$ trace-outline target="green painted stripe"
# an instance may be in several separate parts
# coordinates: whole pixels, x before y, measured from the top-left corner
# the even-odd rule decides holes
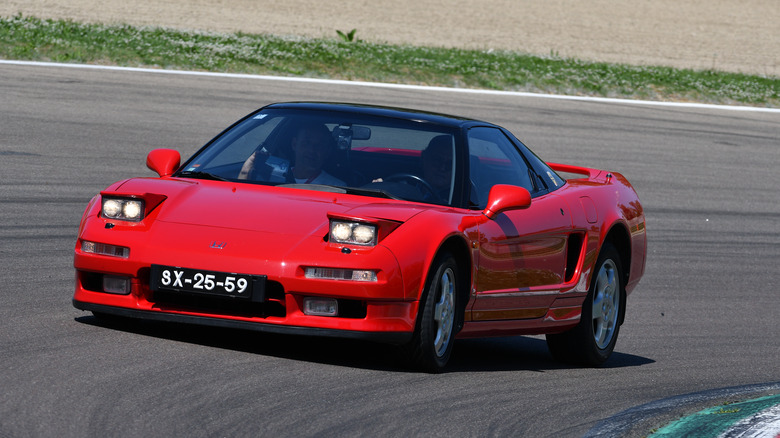
[[[661,428],[649,436],[655,437],[714,437],[726,432],[732,425],[746,418],[756,414],[775,405],[780,405],[780,394],[750,400],[726,404],[706,409],[689,416],[684,417]]]

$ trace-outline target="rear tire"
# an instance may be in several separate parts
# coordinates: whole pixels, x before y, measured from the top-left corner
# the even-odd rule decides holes
[[[582,307],[581,320],[575,328],[561,334],[551,334],[546,336],[548,348],[555,358],[564,362],[588,366],[599,366],[607,360],[613,351],[617,340],[625,306],[625,296],[622,267],[619,254],[613,245],[606,242],[599,255],[589,291]]]
[[[460,277],[456,261],[452,255],[445,253],[436,258],[432,267],[420,304],[418,316],[418,325],[413,338],[407,346],[407,354],[415,366],[427,372],[437,373],[443,370],[450,358],[453,350],[457,319],[457,309],[459,305]]]

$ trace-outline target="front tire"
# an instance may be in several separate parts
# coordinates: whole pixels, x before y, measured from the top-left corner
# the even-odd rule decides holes
[[[549,350],[556,359],[566,362],[589,366],[599,366],[607,360],[613,351],[617,340],[625,306],[625,295],[621,262],[618,251],[609,243],[605,243],[598,258],[595,271],[588,294],[583,304],[580,322],[576,327],[565,333],[546,335]]]
[[[441,372],[448,362],[453,350],[457,314],[456,310],[459,303],[458,295],[460,287],[460,276],[456,262],[453,256],[449,254],[443,254],[436,259],[428,279],[421,301],[421,306],[419,310],[418,325],[413,338],[407,346],[408,353],[414,365],[425,371],[435,373]]]

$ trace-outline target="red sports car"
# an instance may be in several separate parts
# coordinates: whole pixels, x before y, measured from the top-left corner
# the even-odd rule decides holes
[[[370,339],[400,345],[417,368],[435,372],[442,370],[452,355],[455,338],[545,333],[550,351],[560,360],[593,366],[603,363],[613,351],[625,313],[626,299],[643,275],[646,255],[645,217],[639,199],[629,182],[619,173],[544,162],[503,127],[476,120],[410,110],[348,104],[284,103],[266,106],[230,126],[181,165],[178,151],[157,148],[149,153],[146,164],[160,177],[133,178],[115,183],[90,200],[80,224],[73,262],[77,273],[73,306],[100,316],[117,316],[284,333]]]

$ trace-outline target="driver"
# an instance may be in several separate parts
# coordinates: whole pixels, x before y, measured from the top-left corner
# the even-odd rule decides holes
[[[324,124],[309,123],[300,127],[292,138],[291,147],[294,157],[294,165],[284,176],[285,183],[316,184],[344,186],[344,182],[326,172],[323,167],[334,151],[335,144],[330,132]],[[256,162],[258,154],[256,150],[245,162],[239,174],[238,179],[250,179],[250,176],[260,175],[261,179],[269,180],[269,177],[262,178],[264,174],[271,174],[257,168]],[[263,165],[272,166],[268,161],[284,161],[270,156]]]

